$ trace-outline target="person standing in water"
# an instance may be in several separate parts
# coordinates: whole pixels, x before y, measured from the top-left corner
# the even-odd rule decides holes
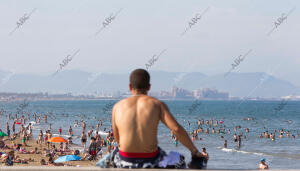
[[[237,142],[238,140],[238,148],[242,147],[241,146],[241,142],[242,140],[241,139],[241,135],[239,135],[238,138]]]
[[[46,115],[44,115],[44,121],[47,125],[47,120],[48,116]]]
[[[87,137],[84,131],[82,131],[81,138],[81,143],[83,147],[84,151],[86,147]]]
[[[7,134],[9,138],[10,136],[10,129],[8,121],[6,124],[7,130]]]
[[[70,126],[68,131],[69,135],[69,136],[73,136],[73,134],[72,127]]]
[[[60,126],[59,131],[59,135],[62,135],[62,128]]]
[[[14,120],[12,127],[13,134],[17,133],[15,131],[15,126],[16,122]]]
[[[225,140],[224,143],[224,148],[227,148],[227,140]]]

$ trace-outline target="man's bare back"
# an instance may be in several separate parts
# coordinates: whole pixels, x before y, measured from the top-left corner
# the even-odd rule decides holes
[[[157,99],[147,95],[151,86],[149,73],[143,69],[135,69],[130,75],[129,82],[130,80],[129,88],[132,94],[132,96],[115,104],[112,110],[112,121],[113,133],[115,140],[119,145],[119,148],[114,151],[114,166],[121,168],[154,168],[159,167],[159,163],[165,155],[165,153],[162,149],[158,149],[158,144],[157,137],[159,120],[160,121],[165,124],[182,144],[190,150],[193,159],[189,166],[191,168],[203,168],[203,159],[199,160],[203,157],[208,159],[208,155],[204,155],[200,153],[191,140],[188,134],[185,130],[176,120],[169,111],[167,105]],[[185,168],[185,162],[181,160],[178,164],[184,168]],[[202,163],[197,162],[202,160]]]
[[[133,96],[123,100],[116,104],[113,109],[113,129],[118,131],[117,133],[118,135],[117,142],[119,142],[120,150],[125,152],[148,153],[155,152],[157,149],[157,130],[159,122],[161,119],[161,109],[162,103],[158,100],[152,97],[145,95],[140,95],[136,96]]]
[[[153,152],[157,150],[157,132],[159,121],[161,121],[173,132],[180,142],[190,150],[195,155],[199,156],[203,156],[197,149],[192,142],[189,136],[185,130],[175,119],[171,114],[167,106],[162,102],[152,97],[145,95],[139,94],[141,95],[134,95],[117,103],[114,107],[112,113],[112,123],[114,132],[114,136],[116,140],[120,146],[120,150],[126,152],[145,153],[149,153]]]

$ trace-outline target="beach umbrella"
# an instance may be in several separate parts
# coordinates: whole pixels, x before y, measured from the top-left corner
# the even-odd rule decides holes
[[[8,136],[8,135],[1,131],[0,132],[0,137]]]
[[[18,125],[22,123],[20,122],[16,122],[17,125],[18,123]]]
[[[70,161],[75,161],[80,160],[82,159],[78,156],[74,155],[68,155],[60,157],[53,162],[58,163]]]
[[[53,137],[49,140],[47,141],[52,142],[60,143],[62,142],[66,143],[67,141],[67,140],[61,137]]]

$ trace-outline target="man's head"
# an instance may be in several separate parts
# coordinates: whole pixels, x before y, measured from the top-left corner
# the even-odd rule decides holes
[[[150,90],[150,76],[148,72],[146,70],[142,69],[137,69],[132,72],[131,71],[130,78],[130,82],[129,86],[131,91],[134,91],[141,92],[145,93]]]

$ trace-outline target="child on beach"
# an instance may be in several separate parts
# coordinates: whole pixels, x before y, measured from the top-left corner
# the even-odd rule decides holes
[[[260,164],[259,165],[259,169],[262,170],[268,170],[269,168],[267,164],[266,165],[265,160],[266,159],[262,158]]]
[[[5,160],[5,165],[8,166],[13,166],[15,157],[14,155],[14,151],[10,151],[7,156]]]

